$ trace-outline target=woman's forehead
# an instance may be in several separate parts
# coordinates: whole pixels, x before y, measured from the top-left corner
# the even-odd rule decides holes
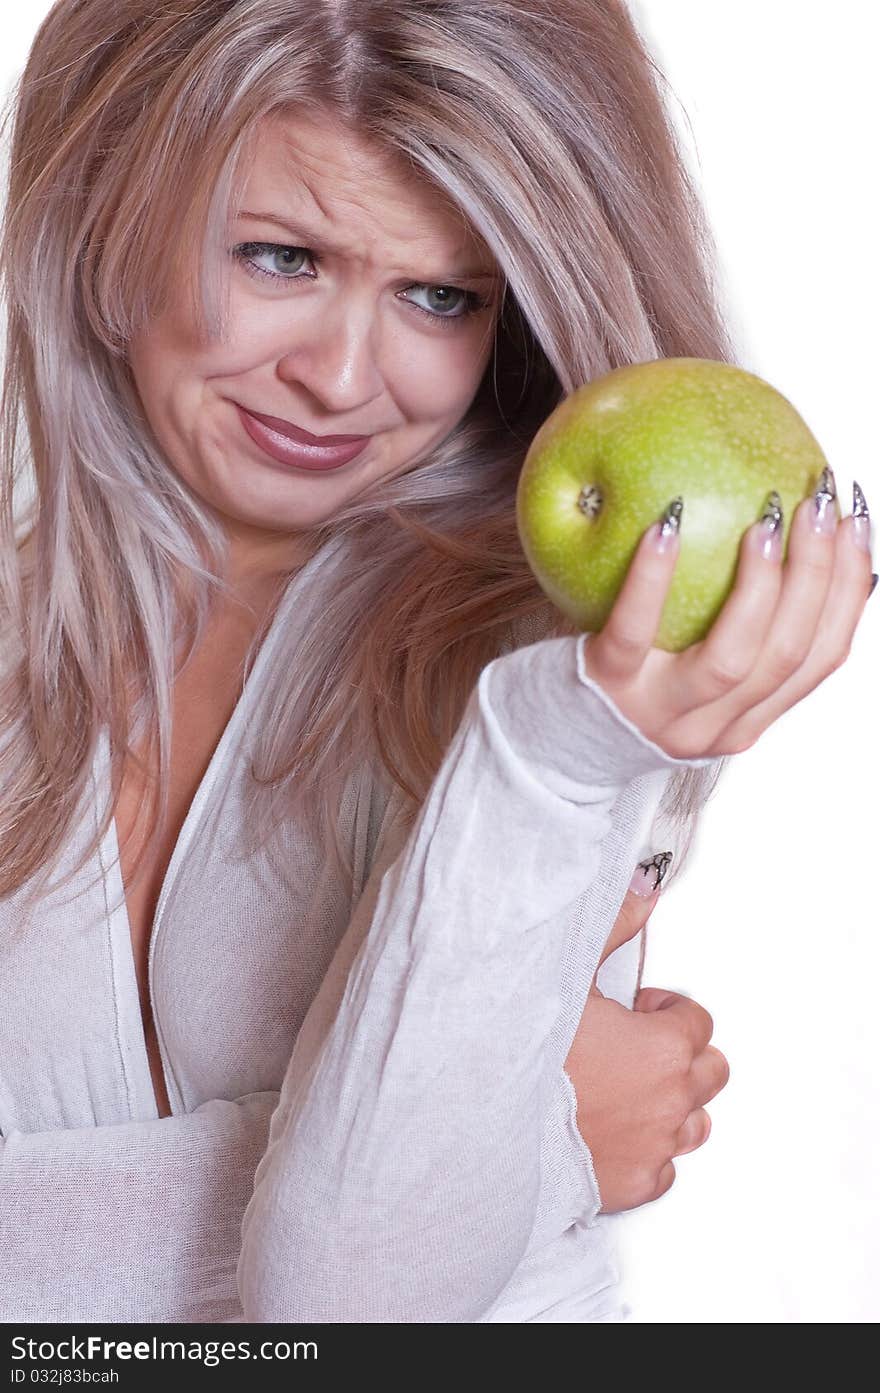
[[[237,213],[268,213],[304,234],[310,231],[313,249],[345,254],[347,250],[363,252],[365,240],[397,244],[409,254],[429,259],[458,276],[495,272],[493,255],[451,198],[394,152],[383,150],[336,120],[322,122],[296,114],[266,118],[257,131],[243,175]]]

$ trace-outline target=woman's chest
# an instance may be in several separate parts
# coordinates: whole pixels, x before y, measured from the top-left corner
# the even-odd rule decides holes
[[[0,1133],[111,1125],[155,1117],[159,1081],[166,1085],[170,1111],[189,1112],[206,1101],[280,1088],[299,1030],[349,919],[349,903],[338,892],[319,897],[313,907],[306,904],[318,866],[299,843],[280,848],[282,861],[265,853],[245,857],[232,828],[208,820],[191,854],[178,868],[154,928],[148,969],[151,1025],[146,1029],[132,935],[118,868],[112,862],[112,837],[103,844],[103,876],[95,864],[85,869],[70,898],[44,901],[29,919],[17,918],[15,902],[0,904],[0,995],[6,1005],[0,1016]]]
[[[189,1111],[208,1100],[279,1088],[302,1022],[349,921],[353,903],[366,873],[374,799],[368,778],[355,774],[339,808],[339,835],[353,849],[353,884],[324,876],[325,854],[318,831],[301,812],[269,830],[261,816],[260,787],[252,780],[251,728],[240,704],[229,717],[232,688],[215,690],[210,701],[203,674],[176,692],[170,781],[166,815],[151,846],[137,839],[145,786],[137,768],[131,771],[122,789],[115,820],[119,865],[146,1054],[159,1115]]]
[[[230,729],[241,683],[242,648],[249,636],[246,629],[229,634],[227,627],[212,632],[176,682],[173,694],[173,716],[170,732],[170,759],[163,804],[159,800],[159,761],[155,743],[126,759],[120,790],[114,809],[115,835],[146,1051],[159,1117],[169,1116],[171,1112],[151,994],[150,971],[151,944],[164,889],[194,803],[207,779],[225,732]],[[190,842],[194,828],[188,828]]]
[[[155,814],[150,810],[156,782],[147,780],[139,767],[130,763],[127,767],[115,812],[115,825],[127,924],[146,1052],[159,1118],[172,1114],[155,1022],[150,982],[150,950],[162,889],[191,804],[207,767],[212,751],[207,750],[203,759],[194,759],[192,751],[182,750],[174,764],[164,824],[156,831]]]

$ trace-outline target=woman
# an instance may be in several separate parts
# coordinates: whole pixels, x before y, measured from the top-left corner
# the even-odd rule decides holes
[[[699,211],[675,152],[646,53],[619,3],[305,3],[301,0],[183,0],[168,11],[142,0],[60,0],[38,34],[16,101],[2,265],[9,317],[4,409],[6,498],[0,958],[4,996],[0,1234],[13,1280],[2,1298],[4,1320],[601,1321],[623,1318],[604,1210],[588,1130],[593,1097],[575,1098],[569,1073],[589,1048],[585,1002],[603,955],[634,931],[614,917],[657,808],[684,846],[725,756],[745,748],[842,660],[866,599],[870,569],[867,509],[840,524],[829,475],[799,510],[783,567],[776,518],[749,531],[735,592],[705,643],[673,656],[650,647],[676,557],[677,505],[645,535],[609,624],[586,644],[551,611],[520,554],[513,505],[518,469],[535,430],[566,390],[618,364],[664,355],[733,356],[713,304]],[[656,1016],[656,1038],[685,1040],[669,1156],[699,1143],[726,1067],[703,1009],[682,999]],[[32,511],[17,517],[13,484],[21,408],[37,483]],[[645,1049],[630,957],[612,1027]],[[646,1156],[638,1203],[664,1191],[672,1177]]]

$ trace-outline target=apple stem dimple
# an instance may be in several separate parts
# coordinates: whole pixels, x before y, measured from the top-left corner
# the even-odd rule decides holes
[[[599,489],[592,485],[585,485],[578,496],[577,503],[578,508],[588,517],[597,517],[603,505],[603,497]]]

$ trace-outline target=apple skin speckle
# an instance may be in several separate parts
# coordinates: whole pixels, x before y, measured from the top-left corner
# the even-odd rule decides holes
[[[759,376],[736,366],[712,360],[682,357],[662,359],[618,368],[572,391],[541,425],[528,450],[519,479],[516,504],[519,535],[527,559],[544,593],[583,630],[597,632],[608,616],[642,534],[678,494],[684,501],[678,559],[655,644],[668,651],[679,651],[706,636],[734,582],[742,535],[760,516],[769,490],[776,488],[783,505],[783,557],[795,508],[816,486],[827,461],[815,437],[789,400]],[[592,517],[577,505],[584,488],[597,489],[602,505]]]

